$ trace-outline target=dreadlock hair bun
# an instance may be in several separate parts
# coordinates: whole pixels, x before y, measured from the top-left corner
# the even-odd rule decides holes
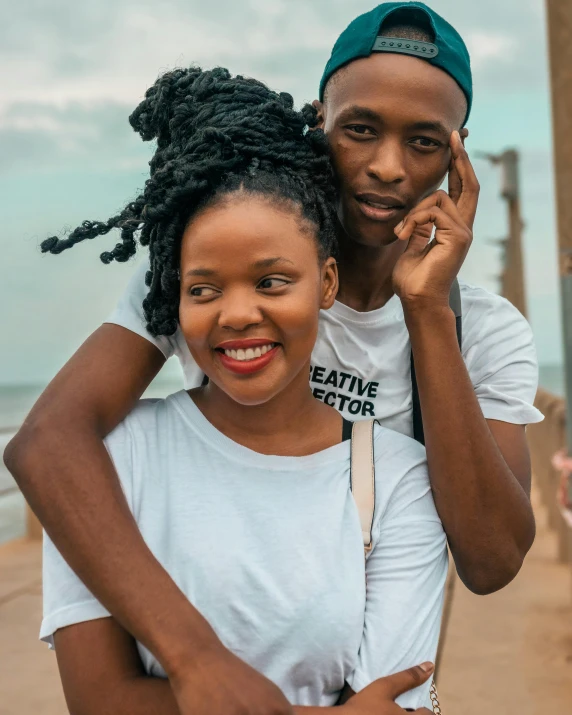
[[[86,239],[92,239],[118,228],[121,241],[111,250],[100,254],[104,263],[128,261],[135,253],[138,245],[150,247],[150,270],[145,277],[149,291],[143,305],[148,331],[154,336],[171,334],[176,330],[178,317],[180,243],[186,224],[198,211],[233,192],[267,196],[279,203],[296,205],[302,218],[315,226],[321,254],[326,257],[333,251],[335,232],[333,175],[326,138],[316,126],[316,114],[310,106],[296,112],[291,94],[275,92],[259,81],[241,76],[232,77],[228,70],[220,67],[207,71],[192,67],[170,71],[159,77],[129,118],[130,124],[144,141],[156,140],[157,148],[150,162],[150,175],[141,194],[117,215],[105,221],[85,221],[65,238],[50,237],[41,243],[41,251],[57,254]]]

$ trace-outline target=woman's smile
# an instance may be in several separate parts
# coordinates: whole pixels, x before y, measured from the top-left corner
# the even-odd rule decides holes
[[[276,356],[280,348],[280,343],[264,339],[248,339],[227,341],[216,347],[215,351],[222,366],[234,373],[244,375],[258,372],[266,367]]]

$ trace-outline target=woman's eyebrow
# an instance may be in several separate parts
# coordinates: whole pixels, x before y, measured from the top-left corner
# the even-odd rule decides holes
[[[215,275],[215,271],[211,269],[204,268],[198,267],[200,268],[192,269],[185,273],[185,277],[192,276],[209,277]]]
[[[275,257],[263,259],[257,261],[252,265],[256,268],[267,268],[271,267],[277,263],[284,262],[290,263],[290,264],[294,265],[293,261],[283,257]]]
[[[277,257],[273,257],[257,260],[251,265],[256,269],[272,267],[278,263],[288,263],[294,265],[293,261],[284,257],[279,256]],[[211,277],[217,274],[217,271],[203,267],[199,267],[192,269],[185,273],[185,277]]]

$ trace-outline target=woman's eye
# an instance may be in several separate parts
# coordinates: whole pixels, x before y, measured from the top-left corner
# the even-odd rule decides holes
[[[281,287],[290,283],[287,280],[275,277],[269,277],[261,280],[258,285],[258,288],[264,290],[268,290]]]
[[[213,288],[206,286],[195,286],[190,289],[189,294],[194,297],[210,297],[216,293],[217,291]]]
[[[439,142],[428,137],[417,137],[411,140],[411,144],[425,148],[433,148],[441,146],[440,142]]]

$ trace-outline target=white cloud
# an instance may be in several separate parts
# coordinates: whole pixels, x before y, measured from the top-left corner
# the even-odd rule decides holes
[[[34,379],[47,363],[54,371],[63,359],[62,346],[73,347],[104,317],[132,267],[98,267],[97,252],[110,244],[103,239],[55,258],[38,255],[36,243],[65,224],[74,225],[86,217],[107,217],[142,185],[151,146],[141,142],[128,125],[127,116],[162,70],[195,62],[208,67],[219,64],[263,80],[275,88],[292,92],[298,103],[314,98],[320,75],[336,37],[357,14],[371,9],[377,0],[80,0],[24,0],[0,0],[0,14],[7,20],[0,25],[0,160],[5,168],[0,180],[6,205],[0,248],[5,259],[0,266],[0,302],[15,306],[2,320],[2,334],[24,333],[29,343],[25,348],[12,341],[15,352],[0,354],[0,379]],[[525,158],[533,147],[544,152],[549,144],[548,121],[538,115],[538,107],[545,108],[547,71],[544,30],[544,0],[426,0],[461,32],[471,49],[475,78],[475,109],[471,122],[471,145],[496,151],[514,142],[525,150],[522,175],[531,302],[546,300],[533,316],[541,324],[556,290],[552,254],[555,245],[550,160],[535,163]],[[498,176],[478,165],[482,185],[477,237],[465,269],[471,280],[491,286],[490,276],[498,271],[498,252],[484,244],[483,239],[502,235],[506,228],[505,208],[498,198]],[[31,357],[22,377],[22,351]],[[550,351],[539,345],[543,358]]]
[[[159,6],[125,0],[117,4],[108,24],[99,29],[96,43],[92,37],[85,43],[82,37],[59,37],[55,27],[36,27],[31,33],[32,37],[44,35],[31,53],[23,48],[0,53],[1,63],[9,69],[4,75],[0,104],[1,114],[13,103],[38,102],[61,107],[70,102],[78,102],[86,105],[107,102],[131,104],[138,100],[160,72],[173,67],[195,63],[210,66],[227,63],[231,69],[257,65],[263,70],[266,58],[287,53],[294,55],[306,49],[323,50],[324,62],[333,41],[332,34],[325,31],[322,15],[311,7],[306,8],[303,19],[289,12],[285,3],[253,0],[241,15],[239,25],[224,18],[225,13],[209,13],[198,9],[192,14],[173,3],[164,3]]]
[[[471,56],[473,71],[478,71],[488,63],[495,63],[496,68],[498,69],[497,61],[511,61],[517,52],[518,42],[516,38],[507,34],[481,31],[474,31],[465,36],[465,40]]]

